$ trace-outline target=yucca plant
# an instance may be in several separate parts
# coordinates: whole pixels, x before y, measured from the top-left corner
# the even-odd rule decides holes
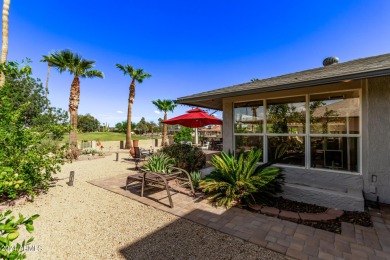
[[[194,188],[198,188],[199,186],[199,182],[201,181],[202,177],[202,175],[200,171],[193,171],[195,172],[190,172],[190,175],[192,183],[194,187]]]
[[[214,155],[211,159],[211,163],[215,168],[208,177],[203,180],[201,180],[199,186],[211,202],[217,206],[224,206],[229,207],[246,202],[254,201],[254,193],[265,191],[270,194],[273,190],[266,186],[271,184],[276,187],[280,186],[279,180],[281,179],[281,169],[273,167],[269,167],[270,163],[258,166],[257,164],[263,152],[260,149],[256,150],[252,150],[245,155],[240,153],[237,160],[233,154],[227,154],[222,152],[220,156]]]
[[[149,157],[147,161],[143,167],[143,170],[151,172],[166,173],[168,173],[169,168],[175,165],[175,161],[173,158],[168,155],[164,153],[156,153]]]

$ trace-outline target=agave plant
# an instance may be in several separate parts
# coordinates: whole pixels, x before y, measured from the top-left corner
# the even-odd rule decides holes
[[[164,153],[156,153],[149,157],[147,161],[143,167],[143,170],[153,172],[163,173],[167,173],[170,167],[174,166],[175,162],[175,160],[168,155]]]
[[[220,156],[214,155],[211,159],[211,163],[215,168],[208,177],[200,181],[199,187],[204,191],[212,204],[229,207],[246,202],[254,201],[254,197],[253,194],[261,192],[272,193],[280,188],[280,182],[277,180],[282,180],[281,169],[273,167],[269,167],[270,163],[258,166],[257,164],[263,151],[259,150],[251,150],[246,156],[244,153],[240,153],[237,160],[233,154],[227,154],[222,152]],[[273,188],[267,187],[269,184]]]

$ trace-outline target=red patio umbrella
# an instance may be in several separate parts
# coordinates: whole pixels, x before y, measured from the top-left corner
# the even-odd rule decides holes
[[[214,116],[210,115],[206,112],[204,110],[197,108],[195,108],[190,110],[185,114],[163,121],[161,123],[173,125],[177,124],[188,127],[192,128],[196,128],[201,127],[208,125],[222,125],[222,120],[219,119]]]
[[[222,125],[222,120],[219,119],[214,116],[210,115],[206,112],[204,110],[197,108],[195,108],[190,110],[185,114],[163,121],[161,123],[173,125],[177,124],[188,127],[192,128],[196,128],[205,126],[210,125]],[[197,132],[196,130],[195,142],[197,143]]]

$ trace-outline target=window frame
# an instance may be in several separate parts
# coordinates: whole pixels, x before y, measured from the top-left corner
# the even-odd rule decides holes
[[[345,174],[362,175],[362,89],[358,88],[353,88],[351,89],[343,89],[336,91],[318,91],[311,93],[291,95],[287,95],[275,96],[243,101],[234,102],[232,107],[233,111],[232,115],[233,125],[232,123],[233,145],[233,150],[235,154],[236,144],[235,137],[240,135],[253,136],[261,136],[263,139],[263,163],[268,163],[268,137],[277,136],[300,136],[305,138],[305,166],[292,165],[286,164],[275,164],[281,167],[286,167],[303,169],[307,169],[315,171],[324,171],[341,173]],[[310,131],[310,97],[314,95],[348,92],[353,92],[357,91],[359,95],[359,134],[317,134],[312,134]],[[323,168],[317,168],[311,167],[311,143],[310,141],[311,137],[351,137],[358,138],[357,143],[358,143],[357,156],[357,171],[355,172]],[[271,100],[283,98],[288,98],[301,97],[305,97],[305,113],[306,119],[305,132],[304,134],[274,133],[268,133],[267,128],[268,112],[267,114],[268,100]],[[252,102],[255,101],[261,101],[263,105],[264,116],[263,125],[263,133],[235,133],[234,121],[236,120],[235,115],[235,104],[241,103]]]

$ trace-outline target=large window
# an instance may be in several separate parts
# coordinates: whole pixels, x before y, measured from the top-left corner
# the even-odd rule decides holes
[[[263,148],[263,137],[262,133],[264,132],[263,126],[264,122],[264,112],[263,101],[254,101],[256,102],[239,103],[235,104],[234,115],[234,122],[235,144],[235,152],[237,153],[241,151],[248,151],[255,148]],[[259,161],[263,161],[262,157]]]
[[[342,171],[359,172],[360,136],[360,105],[359,90],[333,93],[326,93],[292,97],[270,99],[234,104],[234,132],[235,152],[257,148],[262,148],[265,153],[262,160],[266,162],[274,159],[277,148],[280,144],[287,144],[287,150],[282,164],[291,165],[308,168],[318,168]]]
[[[279,99],[273,99],[267,100],[267,116],[266,120],[267,124],[266,134],[268,142],[268,161],[275,158],[276,150],[280,143],[284,143],[288,145],[286,155],[281,163],[299,166],[305,166],[305,137],[304,137],[306,130],[306,107],[305,96],[298,96],[300,97],[295,97]]]

